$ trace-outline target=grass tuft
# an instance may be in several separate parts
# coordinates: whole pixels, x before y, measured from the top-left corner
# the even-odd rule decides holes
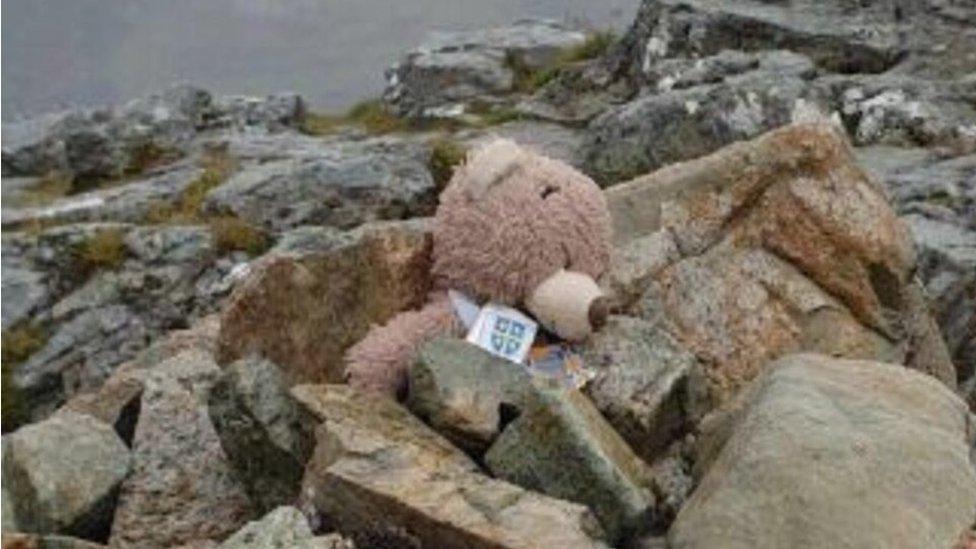
[[[442,190],[449,182],[456,168],[464,162],[468,150],[456,141],[446,137],[440,137],[430,143],[430,155],[428,161],[428,166],[438,190]]]
[[[91,236],[77,245],[75,251],[78,270],[85,275],[101,270],[113,270],[119,268],[126,256],[123,231],[119,229],[105,229],[97,231]]]
[[[209,151],[204,155],[201,164],[203,172],[186,187],[176,201],[171,204],[158,204],[151,208],[147,215],[147,221],[151,224],[193,224],[199,222],[202,217],[202,206],[207,194],[213,189],[225,182],[236,168],[236,161],[224,150]]]
[[[333,134],[345,127],[359,127],[371,135],[381,135],[399,131],[405,131],[411,129],[408,122],[392,114],[380,99],[372,99],[358,103],[349,109],[346,113],[341,115],[317,113],[308,113],[301,129],[307,134],[317,136]]]
[[[575,63],[596,58],[606,53],[616,40],[616,35],[611,31],[598,31],[588,35],[583,43],[566,49],[557,56],[554,62],[544,67],[530,67],[518,56],[510,53],[506,57],[505,64],[514,74],[514,88],[517,92],[526,93],[533,93],[553,80],[566,67]]]
[[[45,344],[47,340],[46,332],[39,326],[28,322],[2,331],[2,371],[0,375],[0,419],[3,434],[12,431],[28,421],[28,412],[25,398],[21,390],[16,386],[13,377],[16,373],[17,367]]]
[[[220,255],[236,251],[243,251],[252,257],[259,255],[268,249],[270,241],[266,233],[260,229],[235,216],[228,215],[214,218],[209,221],[209,226],[217,250]]]

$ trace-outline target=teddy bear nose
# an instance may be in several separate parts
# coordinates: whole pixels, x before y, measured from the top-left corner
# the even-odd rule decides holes
[[[597,331],[606,325],[611,306],[609,298],[602,296],[593,300],[590,305],[588,311],[588,319],[593,331]]]

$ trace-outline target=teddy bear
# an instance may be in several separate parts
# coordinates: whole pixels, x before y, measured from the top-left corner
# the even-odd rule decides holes
[[[569,342],[581,341],[605,323],[610,303],[596,282],[608,268],[611,249],[611,219],[605,198],[599,187],[588,177],[563,162],[537,154],[509,140],[497,139],[469,153],[441,194],[433,222],[432,273],[433,289],[423,309],[399,313],[382,326],[372,326],[364,338],[347,350],[345,357],[347,383],[360,389],[401,399],[405,396],[408,371],[422,343],[440,336],[464,337],[464,327],[448,296],[448,290],[456,290],[478,301],[520,307],[530,313],[544,329]]]

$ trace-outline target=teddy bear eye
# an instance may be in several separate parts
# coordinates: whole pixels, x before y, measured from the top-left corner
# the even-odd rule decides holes
[[[543,189],[541,193],[541,198],[546,199],[550,195],[559,191],[558,187],[550,185],[546,185]]]

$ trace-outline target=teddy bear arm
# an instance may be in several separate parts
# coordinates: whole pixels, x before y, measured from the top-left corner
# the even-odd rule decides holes
[[[346,379],[351,386],[364,390],[394,397],[403,396],[406,389],[408,371],[421,345],[425,342],[440,336],[460,335],[461,325],[446,294],[438,294],[418,311],[406,311],[395,316],[385,325],[372,327],[363,339],[348,349],[346,356]]]

